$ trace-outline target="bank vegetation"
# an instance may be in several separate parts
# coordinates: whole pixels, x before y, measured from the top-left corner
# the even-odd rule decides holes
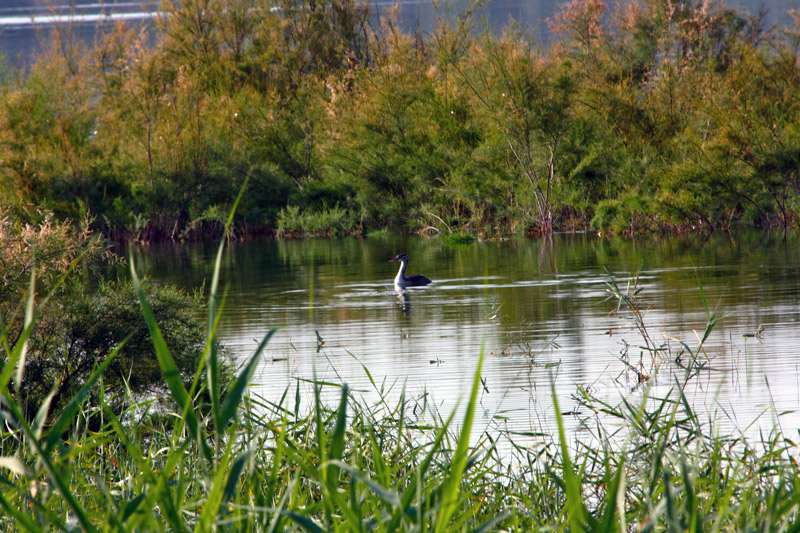
[[[88,46],[75,37],[68,19],[56,28],[42,53],[26,69],[5,68],[0,89],[0,201],[18,221],[39,223],[44,208],[61,220],[90,220],[92,229],[116,240],[184,239],[221,233],[229,207],[246,177],[251,181],[232,230],[239,234],[347,234],[388,227],[445,232],[497,228],[537,233],[588,228],[617,233],[726,230],[738,226],[797,226],[800,194],[800,82],[798,68],[800,16],[791,12],[782,26],[769,27],[761,14],[747,14],[713,2],[644,0],[612,7],[601,0],[571,0],[549,22],[550,34],[540,37],[512,24],[500,30],[486,28],[476,10],[459,13],[442,8],[430,32],[402,30],[391,10],[378,20],[367,5],[353,0],[312,1],[184,0],[164,3],[153,25],[136,30],[122,20]]]

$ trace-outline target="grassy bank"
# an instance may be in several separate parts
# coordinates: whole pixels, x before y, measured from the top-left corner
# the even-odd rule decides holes
[[[183,239],[221,233],[229,206],[246,177],[252,185],[237,214],[236,233],[343,234],[390,226],[452,230],[490,227],[546,233],[554,229],[592,228],[616,233],[727,229],[740,224],[760,227],[797,225],[800,157],[798,54],[800,19],[791,14],[783,27],[767,28],[759,16],[700,2],[635,1],[612,9],[601,0],[573,0],[553,17],[548,47],[516,27],[490,33],[476,17],[441,17],[430,34],[404,34],[390,16],[372,26],[368,6],[352,0],[324,2],[281,0],[277,9],[253,0],[187,0],[165,3],[154,30],[135,32],[122,21],[87,47],[73,40],[68,21],[26,73],[6,68],[0,84],[0,202],[22,221],[39,222],[33,206],[48,208],[63,220],[91,217],[93,229],[117,239]]]
[[[703,343],[718,317],[708,312],[708,325],[694,348],[683,343],[683,372],[675,372],[675,385],[668,397],[613,404],[601,401],[585,389],[575,389],[582,425],[581,440],[568,438],[555,393],[549,431],[527,435],[472,431],[480,385],[482,354],[476,354],[477,368],[463,416],[443,418],[432,412],[421,412],[409,397],[366,404],[345,384],[310,381],[311,398],[302,398],[300,383],[275,399],[248,395],[247,387],[273,332],[268,333],[232,379],[225,379],[215,333],[224,301],[218,292],[221,246],[210,286],[206,340],[198,367],[185,380],[132,266],[140,316],[149,332],[167,392],[158,399],[146,399],[106,380],[108,369],[130,349],[130,340],[120,342],[58,409],[46,400],[36,413],[25,414],[25,397],[17,392],[25,376],[26,343],[45,304],[28,300],[23,330],[11,341],[4,327],[2,338],[0,461],[0,528],[6,531],[268,530],[349,531],[490,531],[494,530],[703,531],[797,530],[800,494],[795,442],[778,428],[751,441],[738,434],[723,435],[697,415],[681,390],[705,368]],[[617,310],[636,325],[648,360],[658,361],[665,349],[647,332],[635,282],[623,287],[610,280],[609,293]],[[644,386],[649,378],[636,363],[631,365]],[[338,393],[339,402],[322,402],[332,388]]]

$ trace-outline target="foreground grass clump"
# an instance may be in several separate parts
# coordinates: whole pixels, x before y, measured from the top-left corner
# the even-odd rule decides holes
[[[584,412],[590,413],[579,443],[568,439],[558,403],[554,401],[554,437],[472,432],[480,384],[481,356],[461,424],[416,410],[414,401],[384,399],[368,406],[345,385],[311,381],[308,399],[298,385],[279,398],[249,397],[246,391],[272,333],[268,333],[231,382],[224,387],[219,350],[214,340],[220,314],[218,283],[221,246],[208,303],[207,341],[193,380],[186,384],[132,267],[140,307],[169,393],[162,403],[138,402],[118,390],[125,409],[112,409],[103,390],[105,372],[129,346],[121,342],[50,421],[46,401],[34,416],[26,416],[14,387],[38,310],[29,299],[26,326],[14,344],[3,330],[3,348],[7,362],[0,372],[3,424],[0,436],[0,526],[3,531],[83,530],[88,531],[195,531],[368,530],[389,531],[512,530],[679,531],[792,530],[800,512],[800,473],[794,460],[795,444],[777,430],[754,443],[738,436],[721,436],[697,417],[681,390],[696,374],[698,357],[694,357],[668,397],[615,405],[602,402],[583,389],[577,391]],[[609,291],[621,301],[618,310],[635,312],[636,287],[627,292],[612,283]],[[339,402],[324,402],[332,386],[338,391]]]

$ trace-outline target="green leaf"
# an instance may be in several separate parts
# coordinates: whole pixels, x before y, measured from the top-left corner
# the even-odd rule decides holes
[[[305,516],[286,510],[282,510],[280,514],[287,517],[291,519],[304,528],[309,531],[316,533],[322,533],[326,531],[315,522],[311,519]]]
[[[100,366],[95,369],[79,391],[75,394],[67,405],[60,414],[52,426],[46,439],[46,449],[49,453],[57,443],[60,442],[62,434],[66,431],[67,427],[71,422],[80,405],[88,395],[91,389],[98,380],[117,354],[122,348],[130,337],[125,339],[108,355]]]
[[[238,483],[239,478],[240,478],[245,466],[253,454],[251,451],[245,451],[244,453],[240,454],[234,462],[226,484],[222,500],[223,504],[228,501],[229,501],[234,497]]]
[[[183,410],[183,420],[187,425],[191,434],[197,441],[207,459],[211,461],[211,453],[205,438],[200,435],[200,426],[189,395],[186,390],[179,370],[171,354],[156,322],[136,272],[132,253],[130,257],[131,272],[135,288],[138,294],[144,317],[148,327],[162,374],[175,401]]]
[[[139,507],[146,496],[144,492],[126,503],[123,509],[122,517],[121,518],[123,522],[128,520],[134,513],[136,513]]]
[[[347,408],[349,389],[346,383],[342,388],[341,400],[337,412],[337,420],[331,440],[329,458],[329,460],[336,460],[341,459],[345,444],[344,440],[347,421]],[[335,490],[338,476],[338,468],[333,464],[328,465],[327,479],[331,490]]]
[[[580,484],[575,474],[570,457],[566,439],[563,419],[559,407],[555,388],[555,384],[551,381],[552,396],[556,415],[562,458],[563,464],[564,478],[563,482],[567,497],[566,513],[570,524],[570,528],[572,532],[586,531],[586,523],[585,511]]]
[[[260,343],[255,352],[248,362],[244,367],[230,388],[226,396],[221,409],[219,422],[221,428],[224,428],[234,417],[244,395],[246,388],[249,385],[261,359],[263,351],[269,341],[276,331],[276,329],[271,329],[265,336]]]
[[[453,459],[448,477],[445,481],[442,491],[442,500],[435,525],[435,531],[438,533],[446,530],[451,519],[457,508],[459,488],[466,468],[471,431],[477,399],[481,385],[481,371],[484,355],[484,341],[482,345],[479,360],[476,369],[469,401]]]

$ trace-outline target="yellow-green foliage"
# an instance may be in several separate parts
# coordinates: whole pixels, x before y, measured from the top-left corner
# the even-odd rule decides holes
[[[141,239],[172,238],[220,231],[206,214],[225,211],[246,176],[252,185],[237,214],[240,227],[276,229],[279,213],[289,204],[311,214],[345,210],[344,216],[373,227],[397,224],[420,229],[443,219],[448,225],[497,224],[549,231],[560,224],[588,223],[601,201],[606,208],[629,194],[652,200],[638,205],[634,225],[616,230],[637,231],[679,225],[729,226],[739,220],[758,225],[791,224],[797,219],[800,152],[798,53],[800,19],[795,17],[783,28],[765,30],[757,17],[701,2],[636,1],[612,8],[600,0],[571,0],[552,19],[553,44],[543,48],[513,25],[500,32],[485,31],[469,16],[441,16],[429,36],[401,32],[391,12],[373,27],[367,5],[353,0],[314,2],[283,0],[275,10],[256,0],[185,0],[166,3],[154,29],[137,33],[122,23],[98,38],[93,48],[52,46],[24,74],[6,76],[0,99],[0,201],[17,207],[46,206],[62,218],[94,214],[96,227],[108,235]]]

